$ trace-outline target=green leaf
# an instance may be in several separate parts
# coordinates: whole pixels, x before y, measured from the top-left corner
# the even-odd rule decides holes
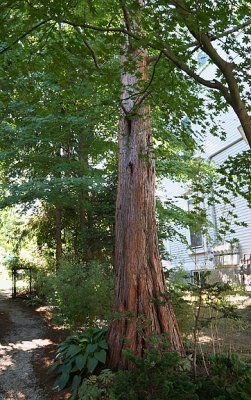
[[[68,350],[67,355],[67,356],[71,356],[72,357],[81,352],[82,349],[77,345],[71,345]]]
[[[69,400],[75,400],[77,397],[77,393],[78,393],[77,389],[75,389],[72,394],[69,398]]]
[[[64,389],[69,380],[70,376],[70,375],[65,373],[65,374],[60,375],[56,380],[53,387],[54,390],[57,389],[60,391],[60,390]]]
[[[70,374],[72,367],[72,362],[67,362],[69,363],[63,363],[62,368],[62,373],[65,374]]]
[[[80,371],[82,370],[86,363],[87,358],[88,354],[86,353],[83,355],[81,354],[77,356],[76,361],[76,365]]]
[[[94,355],[95,358],[99,361],[103,363],[105,363],[106,359],[106,354],[105,350],[100,350],[99,352],[95,352]]]
[[[48,369],[47,374],[48,374],[52,372],[58,367],[59,363],[58,360],[57,362],[54,362],[52,366]]]
[[[55,358],[56,359],[62,358],[64,354],[66,354],[68,350],[67,348],[63,350],[58,352]]]
[[[84,337],[80,339],[80,343],[88,343],[89,341],[89,339],[85,337]]]
[[[72,389],[76,389],[80,384],[81,380],[81,376],[79,375],[75,375],[73,379],[72,385]]]
[[[102,336],[104,336],[106,333],[108,329],[107,327],[104,328],[100,330],[101,329],[96,330],[98,331],[94,333],[94,337],[95,341]]]
[[[98,344],[89,344],[86,349],[86,350],[88,353],[92,353],[96,351],[98,347]]]
[[[103,340],[99,342],[98,345],[100,347],[104,349],[108,349],[108,346],[106,340]]]
[[[98,360],[97,359],[93,357],[89,357],[87,363],[87,368],[90,373],[92,373],[94,371],[98,364]]]

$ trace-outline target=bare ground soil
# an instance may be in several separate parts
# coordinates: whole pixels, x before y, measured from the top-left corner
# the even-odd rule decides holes
[[[55,376],[47,374],[48,367],[51,365],[55,356],[57,344],[64,340],[65,334],[59,330],[53,328],[49,323],[43,309],[28,308],[21,299],[12,300],[10,296],[10,290],[0,292],[0,400],[65,400],[69,398],[70,394],[68,388],[60,392],[56,392],[52,389],[55,378]]]
[[[231,321],[218,322],[217,330],[213,323],[211,328],[206,329],[201,333],[200,342],[207,353],[211,354],[215,352],[236,352],[243,361],[251,363],[251,292],[247,292],[241,296],[231,296],[228,300],[238,308],[238,313],[241,317],[241,321],[237,322]]]

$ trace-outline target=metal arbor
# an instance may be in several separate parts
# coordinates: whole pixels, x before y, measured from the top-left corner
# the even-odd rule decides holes
[[[16,286],[18,278],[18,271],[23,270],[28,270],[29,272],[29,292],[31,296],[31,282],[32,278],[31,269],[32,271],[31,267],[12,267],[12,298],[16,298],[17,294],[17,290]]]

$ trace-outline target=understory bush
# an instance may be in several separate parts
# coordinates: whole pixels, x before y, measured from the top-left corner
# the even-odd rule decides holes
[[[177,353],[169,352],[160,355],[155,349],[145,353],[145,358],[139,359],[127,352],[127,356],[134,365],[133,371],[120,371],[116,376],[114,380],[114,384],[111,390],[112,395],[110,400],[182,400],[186,399],[201,400],[249,400],[251,393],[251,365],[239,360],[237,354],[220,354],[211,358],[210,363],[210,373],[208,377],[199,377],[194,379],[189,372],[184,372],[184,361]]]
[[[52,272],[38,275],[36,279],[36,285],[39,296],[45,297],[46,301],[51,307],[54,317],[55,324],[66,326],[73,330],[83,327],[88,327],[97,325],[106,320],[112,309],[113,293],[113,275],[109,268],[94,262],[87,264],[71,264],[64,262],[57,273]]]
[[[198,354],[201,354],[205,370],[207,368],[203,353],[209,351],[214,354],[218,353],[231,351],[231,338],[232,332],[236,329],[245,329],[241,316],[235,303],[229,298],[242,294],[239,287],[234,285],[229,282],[213,282],[210,271],[201,271],[197,278],[191,282],[181,269],[167,282],[168,290],[171,296],[175,314],[183,337],[183,340],[187,350],[193,353],[193,364],[194,376],[196,376]],[[200,337],[206,336],[210,339],[205,346],[201,346]]]
[[[78,399],[81,400],[112,400],[112,395],[110,392],[113,382],[115,374],[111,370],[107,369],[103,369],[98,376],[94,375],[89,376],[89,377],[84,379],[78,391]]]
[[[191,380],[189,376],[185,374],[181,374],[180,369],[182,369],[182,358],[175,352],[167,352],[160,355],[157,350],[145,351],[145,357],[139,360],[129,352],[125,352],[126,356],[134,365],[133,371],[121,371],[116,375],[113,388],[111,390],[114,399],[119,400],[170,400],[199,399],[195,394],[196,386]]]
[[[212,358],[212,362],[210,378],[198,378],[197,383],[198,388],[197,391],[200,400],[250,400],[251,396],[251,365],[240,360],[236,354],[232,353],[227,355],[223,354],[219,354],[213,357]]]
[[[130,362],[132,369],[115,373],[105,368],[97,375],[93,375],[98,365],[105,367],[105,359],[102,349],[106,353],[107,347],[104,337],[106,330],[99,330],[89,330],[88,335],[84,334],[70,337],[60,345],[57,358],[52,369],[57,367],[60,375],[57,379],[55,385],[59,390],[63,389],[70,379],[72,379],[72,395],[70,399],[89,400],[190,400],[249,400],[251,392],[251,365],[240,360],[236,354],[219,354],[208,359],[209,375],[193,378],[191,360],[182,358],[175,352],[165,352],[161,354],[155,349],[145,352],[144,358],[137,359],[130,351],[124,351],[124,354]]]

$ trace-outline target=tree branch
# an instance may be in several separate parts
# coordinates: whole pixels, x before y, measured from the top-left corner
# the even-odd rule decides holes
[[[98,63],[97,58],[93,49],[88,42],[89,41],[84,40],[84,42],[87,47],[90,51],[92,55],[92,57],[94,61],[96,67],[101,75],[103,75],[103,73]]]
[[[132,31],[131,26],[129,15],[127,10],[126,6],[122,4],[122,1],[123,0],[120,0],[121,5],[122,5],[122,9],[124,16],[125,24],[128,31],[130,32]]]
[[[217,80],[212,80],[214,81],[204,79],[193,71],[185,64],[180,60],[178,59],[169,46],[163,43],[163,47],[167,47],[160,51],[177,66],[185,72],[199,83],[203,85],[212,89],[216,89],[221,91],[227,101],[229,102],[229,93],[226,87]],[[142,38],[134,33],[130,32],[126,29],[122,28],[105,28],[91,25],[87,24],[78,24],[67,20],[61,21],[74,27],[80,27],[94,30],[102,32],[107,32],[122,33],[130,36],[136,40],[141,40]],[[145,45],[150,47],[155,50],[160,50],[156,46],[149,42],[148,41]]]
[[[243,29],[246,27],[251,25],[251,19],[244,23],[226,31],[220,35],[209,36],[210,41],[214,41],[222,38]],[[188,48],[196,46],[192,51],[191,53],[193,53],[199,49],[200,47],[200,43],[197,41],[192,43],[186,48]]]
[[[176,56],[172,51],[169,45],[166,50],[162,50],[162,53],[169,59],[178,67],[195,80],[199,83],[203,85],[212,89],[216,89],[220,91],[228,102],[230,102],[230,98],[228,90],[223,84],[215,79],[213,80],[207,80],[203,78],[190,69],[190,68],[179,59]]]
[[[138,40],[142,39],[142,38],[134,33],[127,30],[128,29],[120,28],[105,28],[97,26],[90,25],[88,24],[78,23],[72,22],[68,20],[62,20],[62,24],[63,23],[70,25],[74,27],[79,27],[93,30],[101,32],[105,32],[122,33],[126,35],[130,36],[136,40]]]
[[[19,37],[15,40],[8,46],[1,50],[0,53],[1,54],[5,52],[10,49],[10,48],[28,35],[39,27],[45,24],[50,21],[51,21],[51,18],[41,22],[34,26]]]
[[[157,59],[154,64],[152,74],[150,80],[147,85],[145,89],[140,93],[139,94],[143,95],[139,101],[135,104],[138,106],[140,105],[150,92],[148,90],[152,83],[155,75],[156,69],[156,67],[159,61],[162,56],[162,51],[161,51],[158,56]]]
[[[147,65],[148,65],[155,61],[159,59],[159,57],[162,57],[163,55],[161,50],[160,54],[161,52],[161,55],[159,54],[149,57],[147,57],[146,61]]]

